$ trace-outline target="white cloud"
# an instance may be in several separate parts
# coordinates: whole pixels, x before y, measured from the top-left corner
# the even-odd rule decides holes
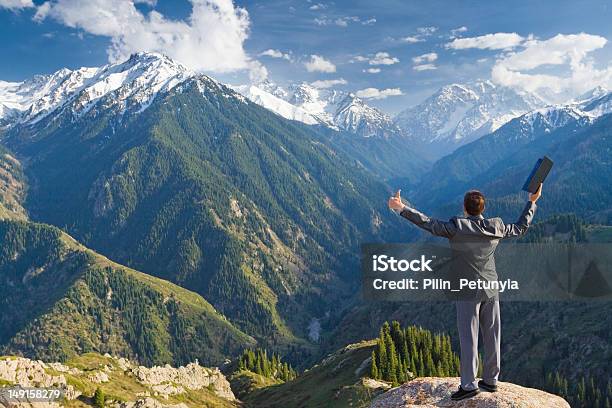
[[[327,60],[323,57],[318,55],[311,55],[311,59],[304,64],[308,72],[317,72],[332,73],[336,71],[336,67],[331,61]]]
[[[157,0],[134,0],[134,3],[139,4],[145,4],[151,7],[155,7],[157,3]]]
[[[364,70],[363,71],[363,72],[368,73],[374,74],[382,72],[380,68],[369,68]]]
[[[438,28],[434,26],[428,27],[421,27],[417,28],[417,35],[409,35],[398,39],[390,38],[391,41],[397,41],[411,44],[426,41],[426,38],[430,36],[438,30]]]
[[[407,36],[405,37],[400,38],[401,43],[402,42],[409,43],[416,43],[425,41],[425,40],[417,36]]]
[[[597,86],[612,87],[612,63],[600,69],[595,67],[594,61],[588,54],[605,46],[607,42],[606,38],[596,35],[582,33],[567,35],[559,34],[547,40],[540,40],[532,39],[525,42],[521,51],[505,55],[497,60],[492,70],[492,80],[500,84],[534,92],[543,91],[546,95],[557,94],[560,99],[568,95],[576,96]],[[555,74],[534,71],[542,67],[550,68],[552,66],[558,68]]]
[[[338,18],[333,22],[338,26],[343,27],[347,27],[350,22],[358,22],[360,21],[359,17],[353,16],[349,16],[345,17],[342,17]]]
[[[437,69],[437,65],[436,67],[435,64],[428,63],[426,64],[417,65],[413,66],[413,70],[418,71],[436,70]]]
[[[417,32],[422,35],[427,36],[429,36],[436,32],[438,29],[437,27],[433,26],[429,26],[427,27],[421,27],[417,28]]]
[[[403,95],[402,91],[398,88],[393,88],[385,89],[381,90],[376,88],[366,88],[356,92],[356,96],[365,99],[384,99],[390,96],[394,96]]]
[[[372,25],[376,23],[377,21],[377,19],[375,18],[371,18],[366,20],[365,20],[360,24],[365,25]]]
[[[364,62],[369,61],[369,58],[368,58],[364,56],[358,55],[350,59],[349,62],[351,63],[360,62]]]
[[[458,34],[468,31],[468,29],[466,26],[462,26],[451,30],[451,34],[452,36],[456,36]]]
[[[581,33],[582,34],[568,35],[559,34],[547,40],[533,40],[529,41],[524,44],[525,49],[521,51],[503,58],[503,63],[508,69],[517,70],[529,70],[546,64],[555,65],[559,65],[570,63],[573,65],[577,64],[585,58],[587,54],[595,50],[603,47],[607,42],[606,38],[600,36]]]
[[[286,59],[284,60],[290,61],[292,60],[291,55],[287,53],[283,53],[282,51],[274,49],[267,49],[259,54],[259,56],[267,56],[273,58]]]
[[[311,5],[309,8],[309,10],[313,10],[314,11],[318,10],[322,10],[326,8],[327,8],[327,6],[321,3],[316,3],[318,4]]]
[[[14,11],[25,8],[30,8],[34,7],[32,0],[0,0],[0,8],[5,8]]]
[[[192,9],[189,17],[184,20],[169,19],[154,9],[145,15],[139,11],[131,0],[50,0],[38,7],[35,17],[37,21],[51,18],[69,27],[77,28],[94,35],[110,37],[111,45],[107,51],[111,62],[124,59],[133,52],[142,51],[161,52],[195,70],[218,72],[229,72],[248,69],[254,77],[265,73],[265,67],[250,58],[244,49],[244,43],[248,36],[250,24],[249,15],[244,8],[234,6],[232,0],[191,0]]]
[[[253,60],[249,62],[249,78],[252,83],[258,83],[264,81],[268,76],[268,72],[265,66],[258,61]]]
[[[316,25],[323,26],[327,26],[333,24],[340,27],[347,27],[351,23],[356,23],[360,22],[365,25],[370,25],[375,23],[376,21],[375,19],[371,19],[363,21],[357,16],[347,16],[339,17],[334,19],[323,16],[324,17],[317,17],[313,20]]]
[[[369,64],[372,65],[391,65],[395,64],[399,62],[398,58],[392,56],[386,52],[379,52],[374,55],[374,57],[369,60]]]
[[[321,88],[323,89],[332,87],[338,85],[342,85],[347,84],[346,80],[342,78],[338,78],[340,79],[322,80],[318,80],[311,83],[312,86],[316,88]]]
[[[413,70],[418,71],[422,71],[433,70],[437,69],[434,63],[438,58],[437,53],[433,52],[424,54],[412,58],[413,64],[414,62]]]
[[[426,62],[429,63],[436,61],[438,57],[437,53],[433,52],[429,53],[428,53],[415,57],[412,58],[413,63],[418,65]]]
[[[516,33],[493,33],[476,37],[460,38],[455,39],[446,45],[447,48],[460,50],[461,49],[468,49],[472,48],[496,50],[501,49],[509,49],[520,45],[525,39]]]

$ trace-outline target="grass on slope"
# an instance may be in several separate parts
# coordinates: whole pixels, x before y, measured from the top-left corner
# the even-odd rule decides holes
[[[365,386],[362,377],[369,375],[369,359],[376,344],[375,340],[350,345],[339,351],[329,356],[320,363],[305,372],[294,380],[289,382],[257,390],[247,396],[244,400],[247,407],[277,407],[281,408],[288,407],[366,407],[374,396],[382,390]]]
[[[76,355],[93,351],[125,356],[145,364],[184,364],[197,359],[208,364],[217,364],[255,343],[254,339],[234,327],[205,300],[195,293],[168,282],[117,264],[86,248],[58,229],[47,225],[21,221],[1,220],[0,225],[0,303],[0,349],[9,354],[22,354],[29,357],[53,361],[64,361]]]

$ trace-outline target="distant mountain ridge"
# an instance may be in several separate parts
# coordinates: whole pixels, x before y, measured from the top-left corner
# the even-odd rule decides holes
[[[295,120],[311,125],[320,124],[335,130],[349,132],[364,137],[378,137],[383,138],[401,135],[401,131],[393,122],[390,116],[369,105],[363,100],[352,93],[329,88],[327,89],[317,88],[307,83],[295,84],[290,85],[287,90],[269,81],[264,82],[246,87],[236,87],[237,90],[255,102],[288,119]]]
[[[394,119],[394,123],[423,146],[428,151],[435,156],[439,157],[459,147],[495,130],[512,119],[534,109],[545,105],[545,102],[534,95],[525,93],[519,93],[509,88],[496,85],[489,80],[479,80],[468,84],[451,84],[444,87],[421,103],[398,114]]]
[[[436,162],[430,171],[424,175],[416,189],[424,199],[419,203],[428,208],[446,210],[469,188],[479,188],[490,197],[490,211],[501,211],[501,215],[508,215],[520,195],[519,191],[535,160],[543,155],[551,157],[555,164],[545,186],[546,194],[544,201],[551,200],[543,207],[543,211],[558,212],[577,212],[584,216],[596,217],[598,212],[609,210],[610,191],[608,186],[610,140],[609,135],[612,117],[612,93],[598,93],[589,98],[563,105],[557,105],[536,109],[510,121],[492,133],[461,147]],[[590,202],[582,197],[593,196]]]

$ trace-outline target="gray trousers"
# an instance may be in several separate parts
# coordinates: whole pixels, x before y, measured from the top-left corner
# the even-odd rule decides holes
[[[482,378],[485,383],[492,385],[496,385],[500,370],[500,351],[501,329],[499,301],[495,297],[480,301],[456,301],[457,317],[457,324],[460,342],[460,364],[461,386],[464,390],[473,390],[477,388],[476,378],[478,370],[478,339],[479,327],[482,334],[484,351]]]

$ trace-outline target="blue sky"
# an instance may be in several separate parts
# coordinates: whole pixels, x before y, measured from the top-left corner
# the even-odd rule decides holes
[[[602,85],[610,88],[612,83],[611,13],[608,1],[368,1],[287,1],[171,0],[51,0],[47,2],[27,0],[0,0],[0,80],[19,81],[38,73],[49,73],[64,67],[94,66],[123,58],[135,50],[163,52],[192,68],[231,84],[241,84],[266,77],[282,85],[304,81],[322,86],[334,83],[339,88],[355,92],[389,113],[394,113],[418,102],[445,84],[484,78],[505,85],[561,99],[578,94],[593,86]]]

